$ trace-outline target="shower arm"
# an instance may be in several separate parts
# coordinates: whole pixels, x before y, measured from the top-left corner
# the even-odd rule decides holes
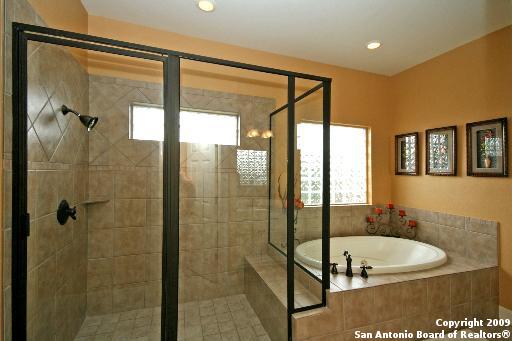
[[[61,108],[61,112],[62,110],[63,115],[67,115],[70,111],[71,112],[77,116],[79,117],[82,115],[76,111],[67,107],[66,105],[62,105]]]

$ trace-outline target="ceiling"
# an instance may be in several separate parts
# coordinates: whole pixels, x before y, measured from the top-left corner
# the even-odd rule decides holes
[[[500,28],[512,24],[512,0],[216,0],[216,11],[209,13],[199,11],[194,0],[81,0],[89,14],[111,18],[200,38],[336,65],[386,75],[395,74]],[[366,48],[366,42],[376,39],[382,41],[381,48],[371,51]]]

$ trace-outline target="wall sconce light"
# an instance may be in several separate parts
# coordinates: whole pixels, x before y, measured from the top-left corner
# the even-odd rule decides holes
[[[264,139],[267,139],[273,137],[273,134],[271,130],[262,130],[261,133],[258,129],[252,128],[253,129],[249,129],[246,135],[249,138],[260,137]]]
[[[258,129],[252,128],[253,129],[249,129],[246,136],[250,138],[256,137],[260,136],[260,133]]]
[[[265,130],[261,133],[261,137],[265,139],[267,139],[273,137],[273,134],[271,130]]]

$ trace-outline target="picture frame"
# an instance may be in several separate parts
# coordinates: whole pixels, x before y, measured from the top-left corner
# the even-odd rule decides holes
[[[457,126],[448,126],[446,127],[427,129],[425,132],[425,151],[426,157],[425,164],[426,174],[434,176],[457,176]]]
[[[413,133],[410,133],[398,135],[395,136],[395,175],[406,175],[415,176],[419,175],[419,135],[418,131]]]
[[[494,119],[470,123],[466,124],[467,162],[467,176],[493,177],[508,177],[508,137],[507,118]]]

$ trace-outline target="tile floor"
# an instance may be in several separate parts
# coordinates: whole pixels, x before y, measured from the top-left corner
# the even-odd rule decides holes
[[[209,300],[185,303],[179,305],[179,332],[178,341],[222,341],[226,340],[233,341],[271,341],[257,316],[244,295],[242,294]],[[89,341],[102,340],[115,341],[128,340],[146,341],[160,340],[160,308],[148,308],[121,313],[87,317],[74,341]]]

